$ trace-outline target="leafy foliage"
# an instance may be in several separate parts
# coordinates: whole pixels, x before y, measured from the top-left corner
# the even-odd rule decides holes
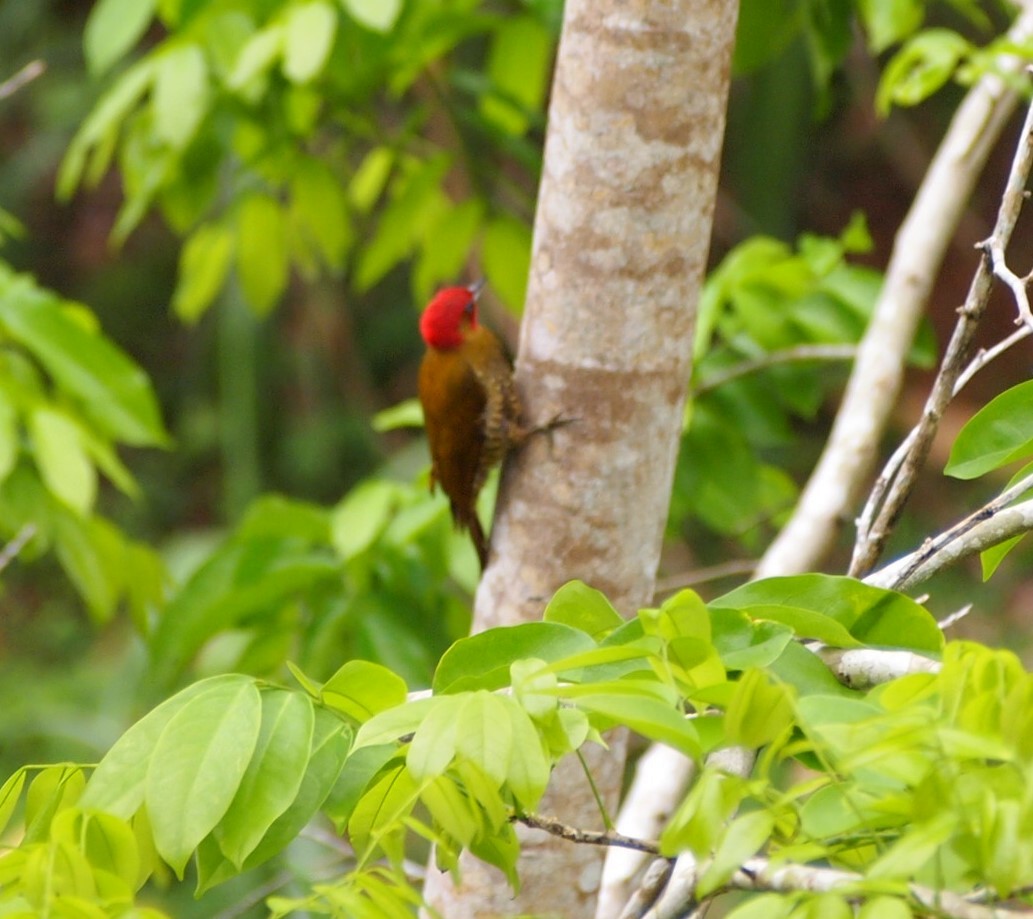
[[[161,598],[165,577],[162,563],[150,548],[132,540],[94,511],[101,474],[126,495],[138,493],[134,477],[118,456],[118,446],[163,446],[169,443],[151,385],[141,368],[99,331],[95,317],[84,305],[63,300],[0,262],[0,536],[12,538],[26,527],[31,534],[30,554],[52,548],[96,620],[107,621],[124,599],[137,620],[143,622]]]
[[[153,207],[185,238],[173,306],[184,320],[197,321],[233,274],[253,310],[264,315],[282,298],[293,267],[310,279],[319,271],[349,272],[356,290],[367,291],[403,261],[414,260],[413,283],[417,299],[425,299],[434,285],[460,275],[471,248],[481,245],[486,276],[502,299],[516,310],[522,303],[530,249],[529,208],[498,180],[495,164],[511,159],[534,171],[540,158],[537,145],[526,142],[529,132],[538,130],[558,24],[547,9],[505,16],[479,11],[476,0],[400,3],[235,0],[231,2],[168,3],[103,0],[93,10],[84,35],[87,61],[94,75],[109,74],[141,42],[155,18],[168,34],[122,70],[80,129],[66,154],[58,185],[63,197],[98,181],[116,161],[122,175],[125,197],[113,233],[123,241]],[[462,145],[478,152],[474,196],[459,204],[446,191],[458,152],[434,142],[440,118],[452,121]],[[418,102],[417,84],[428,81],[436,95],[440,90],[430,68],[439,69],[461,42],[477,41],[485,65],[479,72],[450,61],[448,105]]]
[[[543,622],[497,629],[455,643],[439,665],[434,694],[407,698],[405,685],[390,669],[352,660],[322,685],[296,670],[302,691],[279,688],[235,673],[201,680],[161,704],[122,736],[87,779],[82,767],[52,767],[37,774],[28,788],[25,841],[17,851],[18,866],[37,865],[1,892],[39,907],[72,882],[78,895],[99,897],[100,877],[115,876],[101,905],[112,916],[163,862],[178,875],[194,860],[199,893],[279,853],[320,810],[354,849],[350,870],[302,898],[273,898],[274,915],[305,908],[331,915],[408,915],[420,899],[404,876],[404,861],[417,839],[433,841],[439,866],[452,871],[464,848],[501,869],[516,887],[519,847],[511,820],[535,810],[554,764],[619,723],[694,757],[731,744],[761,750],[753,776],[741,779],[706,766],[663,832],[659,846],[669,856],[688,850],[709,861],[696,894],[704,897],[720,889],[748,856],[758,853],[805,863],[829,862],[862,875],[853,895],[911,906],[905,880],[961,891],[988,882],[995,897],[1006,898],[1028,888],[1033,874],[1028,783],[1033,763],[1033,679],[1012,655],[966,644],[946,645],[928,612],[906,597],[846,579],[806,576],[757,582],[707,604],[688,590],[624,623],[598,594],[576,581],[560,589]],[[902,625],[881,642],[944,657],[940,672],[906,676],[867,692],[838,688],[782,665],[805,652],[796,639],[814,636],[856,645],[851,633],[879,643],[880,623]],[[9,819],[27,781],[23,769],[0,791],[0,814]],[[37,861],[56,846],[65,860]],[[800,776],[792,762],[813,770]]]

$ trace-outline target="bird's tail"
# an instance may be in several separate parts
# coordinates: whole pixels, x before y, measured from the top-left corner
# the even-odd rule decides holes
[[[480,563],[482,573],[487,566],[489,549],[488,540],[478,516],[475,512],[469,522],[469,529]]]

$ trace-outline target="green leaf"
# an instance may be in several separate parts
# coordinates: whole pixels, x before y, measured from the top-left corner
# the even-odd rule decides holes
[[[396,742],[417,730],[428,715],[442,705],[444,697],[430,696],[409,701],[402,705],[387,709],[363,724],[357,732],[354,746],[356,750],[367,747]]]
[[[951,810],[947,810],[920,824],[912,824],[906,833],[885,851],[867,870],[868,877],[874,879],[885,879],[890,878],[904,880],[912,878],[926,863],[940,852],[944,844],[950,838],[959,821],[959,816]]]
[[[416,730],[406,756],[406,764],[414,779],[419,782],[441,776],[452,762],[457,750],[456,740],[460,725],[460,718],[470,698],[466,693],[457,695],[432,697],[434,703]]]
[[[625,622],[603,593],[590,587],[580,580],[573,580],[561,586],[546,606],[543,616],[543,621],[564,624],[583,631],[595,640],[600,640]]]
[[[926,30],[914,37],[892,58],[883,71],[876,94],[876,112],[885,117],[894,104],[902,106],[913,106],[926,99],[939,89],[955,74],[960,63],[972,50],[970,43],[956,32],[943,28]]]
[[[369,548],[383,531],[397,510],[399,491],[397,484],[381,479],[367,479],[352,489],[332,511],[331,524],[331,539],[334,549],[344,561],[354,558]]]
[[[774,818],[766,811],[755,811],[735,818],[724,833],[713,857],[704,870],[697,884],[695,894],[701,899],[708,896],[726,883],[745,862],[763,848],[774,830]]]
[[[81,841],[82,850],[95,874],[105,872],[125,882],[128,888],[136,888],[141,874],[141,861],[138,843],[132,828],[127,821],[110,814],[95,812],[88,813],[65,811],[69,818],[73,818],[77,825],[73,828],[74,838]]]
[[[341,5],[350,16],[358,23],[374,31],[386,33],[392,29],[402,10],[402,0],[341,0]]]
[[[84,51],[88,67],[93,75],[99,75],[108,69],[140,41],[150,24],[155,12],[157,0],[99,0],[91,11],[84,30]]]
[[[359,291],[368,290],[401,261],[410,255],[417,241],[422,238],[448,206],[448,200],[442,190],[442,182],[450,164],[450,156],[442,153],[411,167],[407,173],[391,184],[392,199],[382,212],[374,233],[359,254],[354,283]],[[370,182],[378,178],[377,161],[372,161]]]
[[[222,852],[239,868],[258,845],[274,821],[282,815],[293,802],[301,786],[308,764],[315,719],[311,700],[297,693],[270,689],[262,694],[261,726],[253,754],[230,806],[225,815],[215,828],[215,834]]]
[[[174,715],[194,700],[214,692],[225,695],[253,682],[250,678],[237,674],[215,676],[193,684],[159,705],[125,732],[106,754],[92,774],[80,802],[81,806],[108,812],[129,820],[144,801],[147,770],[159,738]]]
[[[339,180],[327,165],[316,159],[307,157],[300,160],[292,172],[291,183],[290,213],[297,230],[315,249],[325,264],[332,269],[339,269],[352,242],[353,232],[348,217],[347,202]]]
[[[753,622],[742,610],[716,609],[711,611],[712,640],[725,667],[730,670],[745,670],[750,667],[766,667],[775,661],[793,638],[793,629],[782,623],[770,621]]]
[[[235,624],[248,615],[276,610],[290,598],[314,589],[318,584],[339,581],[340,564],[324,550],[309,550],[295,537],[274,538],[257,534],[254,538],[231,539],[212,553],[170,599],[150,638],[152,665],[150,676],[154,685],[161,686],[174,677],[190,658],[212,635]]]
[[[768,619],[787,624],[795,629],[799,637],[814,638],[843,647],[856,647],[864,644],[927,651],[940,651],[943,645],[943,636],[930,613],[905,595],[869,586],[850,578],[817,574],[767,579],[750,583],[710,602],[711,609],[738,609],[757,619]]]
[[[485,205],[481,199],[473,198],[442,211],[423,239],[413,276],[413,290],[418,300],[422,302],[429,300],[435,287],[442,282],[450,282],[461,275],[474,245],[475,238],[484,220]]]
[[[262,722],[262,700],[252,680],[238,682],[213,683],[174,713],[158,737],[148,764],[145,788],[145,801],[157,851],[180,878],[193,851],[225,815],[239,789],[256,746]]]
[[[525,711],[511,699],[499,698],[509,715],[512,739],[510,760],[506,774],[506,785],[524,810],[533,811],[537,806],[548,785],[551,769],[540,738],[531,719]]]
[[[921,24],[924,12],[923,0],[860,0],[859,7],[862,20],[868,33],[869,48],[874,55],[880,53],[918,28]]]
[[[417,398],[408,398],[389,408],[381,410],[374,415],[371,424],[372,429],[379,433],[404,428],[422,428],[424,424],[422,406]]]
[[[181,249],[176,289],[172,301],[172,309],[184,322],[195,323],[211,304],[224,285],[234,252],[234,236],[225,226],[215,223],[201,224],[186,240]]]
[[[61,387],[104,432],[132,446],[165,445],[167,438],[160,417],[156,398],[146,375],[128,356],[95,330],[77,319],[70,310],[62,308],[54,297],[36,289],[28,279],[19,278],[0,300],[0,327],[35,356]]]
[[[486,225],[482,247],[482,259],[486,278],[492,288],[511,311],[518,313],[523,309],[530,270],[531,246],[531,231],[524,223],[512,217],[503,215],[490,219]]]
[[[458,641],[444,653],[434,674],[433,687],[435,693],[457,693],[465,690],[478,689],[496,690],[509,684],[509,668],[514,661],[526,658],[537,658],[547,662],[556,661],[584,651],[594,650],[597,646],[584,632],[566,625],[547,622],[529,622],[507,627],[494,628]]]
[[[962,479],[973,479],[1009,463],[1033,455],[1033,379],[1014,386],[997,396],[981,409],[965,424],[955,440],[945,470],[945,474]]]
[[[857,914],[857,919],[912,919],[914,914],[904,899],[890,896],[876,896],[865,901]]]
[[[286,230],[283,212],[278,202],[267,194],[251,194],[240,203],[236,213],[237,236],[236,263],[244,296],[258,315],[265,315],[274,307],[285,290],[288,279],[288,263]]]
[[[479,690],[468,694],[459,712],[455,735],[456,754],[464,757],[479,767],[498,787],[504,782],[509,771],[513,741],[513,721],[504,700],[485,690]]]
[[[487,61],[487,75],[493,91],[481,97],[480,106],[482,115],[501,130],[511,135],[521,135],[528,129],[531,116],[540,110],[551,71],[553,40],[550,33],[534,15],[508,17],[500,21],[492,39]]]
[[[311,820],[326,799],[338,778],[348,757],[352,736],[351,731],[339,719],[320,709],[316,709],[311,745],[307,755],[307,764],[300,787],[289,807],[272,824],[259,844],[244,862],[244,871],[252,868],[278,853],[297,837],[301,831]]]
[[[738,905],[728,914],[727,919],[787,919],[795,908],[795,901],[787,896],[771,893],[765,893],[755,897],[751,897]]]
[[[338,779],[348,754],[351,732],[339,719],[320,708],[316,708],[314,731],[310,748],[307,752],[308,762],[300,788],[292,803],[271,825],[258,845],[244,861],[243,871],[250,870],[283,851],[311,821]],[[198,895],[241,872],[224,856],[213,836],[207,836],[198,848]]]
[[[303,84],[312,80],[323,70],[333,45],[337,23],[337,16],[332,6],[323,0],[313,0],[287,8],[284,33],[283,73],[292,83]]]
[[[610,723],[604,726],[624,725],[652,740],[664,743],[696,759],[700,759],[702,752],[699,737],[694,725],[670,705],[651,697],[614,693],[601,693],[590,695],[580,696],[575,700],[578,707],[591,713],[602,716]]]
[[[382,665],[362,660],[347,661],[324,685],[320,695],[327,706],[348,716],[361,724],[380,712],[405,703],[407,692],[406,683],[401,677]]]
[[[390,836],[399,836],[404,827],[402,820],[410,814],[419,794],[419,788],[404,765],[399,765],[383,774],[360,799],[348,823],[348,834],[362,863],[372,856],[378,846],[390,845]]]
[[[82,433],[78,425],[65,414],[49,408],[38,408],[29,415],[28,426],[35,461],[43,481],[50,492],[80,515],[86,516],[93,506],[97,489],[97,472],[84,447]]]
[[[0,833],[4,832],[19,802],[26,779],[26,773],[24,769],[19,769],[8,778],[0,789]]]
[[[174,149],[182,150],[191,142],[209,107],[209,86],[207,65],[201,48],[193,44],[178,44],[170,47],[156,57],[155,78],[151,100],[154,117],[153,128],[156,137]]]
[[[4,482],[13,470],[19,454],[19,440],[18,417],[14,406],[4,391],[0,387],[0,485]]]
[[[468,798],[461,793],[452,779],[444,777],[438,777],[427,783],[421,791],[421,799],[435,821],[441,828],[464,847],[468,847],[478,834],[480,829],[480,823],[469,802]]]
[[[261,30],[252,35],[241,49],[231,72],[226,82],[229,89],[240,93],[247,98],[255,94],[261,87],[260,81],[266,74],[276,59],[282,55],[285,35],[282,25],[274,25]]]
[[[774,740],[791,726],[793,721],[793,696],[786,685],[773,682],[761,669],[749,669],[736,684],[726,711],[725,730],[728,743],[757,749]]]

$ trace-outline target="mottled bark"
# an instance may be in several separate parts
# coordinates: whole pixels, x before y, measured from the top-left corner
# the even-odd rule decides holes
[[[666,518],[690,370],[696,306],[706,261],[715,198],[737,4],[734,0],[568,0],[551,104],[528,295],[516,375],[530,420],[545,421],[560,412],[577,422],[531,441],[507,466],[500,491],[492,542],[492,558],[477,595],[475,629],[539,619],[545,602],[562,582],[578,577],[601,589],[627,614],[651,598]],[[498,873],[466,858],[460,890],[435,873],[427,884],[428,899],[449,919],[535,913],[576,919],[593,915],[603,852],[524,830],[523,889],[516,899]],[[556,773],[542,811],[584,829],[602,829],[599,812],[576,760],[570,759]],[[623,744],[618,738],[610,752],[592,756],[591,772],[610,808],[614,807],[623,769]]]

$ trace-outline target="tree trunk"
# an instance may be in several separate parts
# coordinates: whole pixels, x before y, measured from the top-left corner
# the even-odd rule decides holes
[[[507,466],[499,493],[490,563],[476,596],[475,630],[539,619],[547,599],[565,581],[578,577],[603,591],[627,614],[651,599],[666,518],[690,372],[696,308],[707,256],[716,190],[737,7],[735,0],[567,0],[553,91],[526,309],[516,372],[529,420],[544,422],[559,413],[575,422],[530,442]],[[461,886],[432,871],[426,890],[429,902],[450,919],[534,913],[576,919],[593,915],[603,852],[527,831],[523,835],[522,890],[516,899],[499,873],[472,859],[464,859]],[[601,828],[602,820],[578,760],[569,757],[556,772],[541,811],[583,828]],[[589,768],[608,808],[614,808],[623,773],[623,742],[619,737],[608,752],[594,749]]]

